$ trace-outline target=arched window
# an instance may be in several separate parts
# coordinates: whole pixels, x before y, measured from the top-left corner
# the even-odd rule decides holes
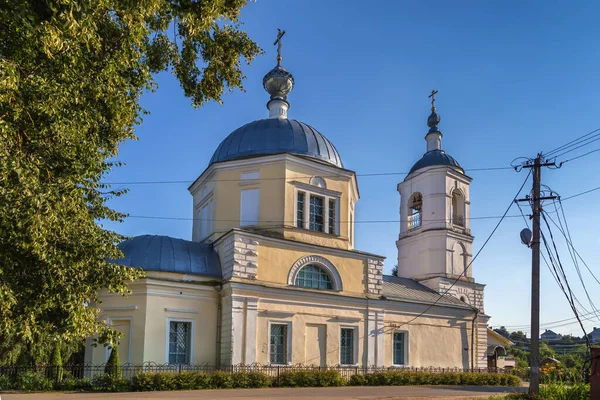
[[[453,275],[460,275],[464,273],[464,276],[468,276],[468,271],[466,271],[467,263],[467,257],[466,250],[462,243],[458,242],[454,242],[452,257],[453,261]]]
[[[317,289],[333,290],[338,291],[343,291],[343,287],[341,278],[335,266],[328,260],[322,256],[314,255],[307,255],[297,260],[291,268],[288,277],[288,285]]]
[[[464,197],[462,193],[458,190],[454,190],[452,194],[451,215],[451,220],[452,224],[457,226],[464,227],[465,225],[465,206]]]
[[[409,206],[409,213],[408,217],[409,229],[414,229],[420,227],[422,223],[422,208],[423,202],[421,193],[416,192],[412,195],[409,201],[408,208]]]
[[[332,281],[329,275],[326,271],[319,267],[315,265],[306,265],[299,271],[296,277],[295,284],[297,286],[319,289],[333,289]]]
[[[318,176],[314,176],[310,178],[309,184],[312,185],[316,186],[320,188],[326,189],[327,187],[325,180],[322,177]]]

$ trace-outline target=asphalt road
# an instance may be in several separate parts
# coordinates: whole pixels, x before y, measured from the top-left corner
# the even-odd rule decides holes
[[[438,398],[443,399],[462,399],[485,398],[495,394],[508,393],[516,391],[525,391],[527,388],[449,386],[398,386],[396,387],[350,387],[328,388],[297,388],[253,389],[210,390],[188,391],[108,393],[35,393],[25,394],[9,393],[1,394],[1,400],[89,400],[112,399],[137,400],[156,400],[177,399],[202,400],[207,399],[230,400],[260,399],[265,400],[313,400],[317,399],[338,400],[398,400]]]

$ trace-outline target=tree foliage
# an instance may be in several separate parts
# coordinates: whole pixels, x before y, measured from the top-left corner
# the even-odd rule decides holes
[[[140,123],[144,111],[138,103],[144,91],[156,89],[153,73],[170,70],[180,81],[184,93],[197,108],[209,100],[220,102],[225,91],[242,87],[241,61],[250,62],[261,50],[240,28],[238,18],[246,0],[44,0],[5,0],[0,7],[0,341],[35,343],[50,333],[65,343],[107,330],[97,318],[97,310],[89,305],[98,301],[97,292],[103,288],[115,293],[128,294],[127,283],[142,276],[142,272],[107,262],[121,256],[116,244],[123,239],[119,234],[103,229],[102,220],[120,221],[126,216],[107,207],[108,200],[125,192],[102,185],[101,178],[119,163],[112,162],[122,141],[134,139],[134,126]]]

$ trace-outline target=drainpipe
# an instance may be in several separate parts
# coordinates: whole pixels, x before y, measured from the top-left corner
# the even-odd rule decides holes
[[[474,364],[475,354],[475,326],[478,316],[479,310],[475,308],[475,313],[473,317],[471,328],[472,328],[471,341],[471,370],[473,371],[475,363]]]
[[[222,288],[221,284],[214,287],[216,288],[218,299],[217,318],[217,322],[216,327],[217,325],[216,348],[216,359],[215,366],[220,369],[221,357],[221,334],[222,312],[222,298],[221,294]]]

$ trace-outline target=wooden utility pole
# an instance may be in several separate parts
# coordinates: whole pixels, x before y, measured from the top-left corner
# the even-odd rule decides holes
[[[556,163],[548,163],[542,161],[542,155],[538,154],[533,163],[527,163],[523,168],[532,168],[533,180],[533,197],[528,196],[524,199],[520,199],[516,201],[526,201],[532,203],[532,210],[533,228],[531,245],[532,253],[532,275],[531,322],[530,366],[530,378],[529,393],[536,396],[539,392],[539,365],[540,361],[539,354],[539,325],[540,303],[540,227],[541,201],[555,198],[555,196],[541,196],[541,168],[544,166],[552,166]]]

